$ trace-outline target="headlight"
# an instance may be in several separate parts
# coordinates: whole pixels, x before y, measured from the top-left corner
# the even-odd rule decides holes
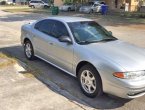
[[[127,79],[133,79],[140,78],[144,76],[145,76],[145,71],[138,71],[134,72],[117,72],[113,73],[113,77],[114,76],[118,78]]]

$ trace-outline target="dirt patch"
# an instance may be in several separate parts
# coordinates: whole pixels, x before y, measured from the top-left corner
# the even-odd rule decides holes
[[[6,67],[14,64],[17,62],[16,59],[8,57],[8,56],[2,53],[0,53],[0,68]]]

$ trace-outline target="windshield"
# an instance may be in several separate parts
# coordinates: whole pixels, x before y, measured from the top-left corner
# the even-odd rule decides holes
[[[77,22],[69,23],[68,24],[70,28],[77,43],[91,43],[95,42],[108,41],[115,40],[118,38],[113,37],[111,33],[109,32],[104,28],[94,21],[85,21],[81,22]]]

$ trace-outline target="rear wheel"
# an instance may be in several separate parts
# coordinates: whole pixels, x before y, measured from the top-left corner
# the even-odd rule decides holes
[[[102,93],[102,82],[100,76],[95,68],[91,65],[88,64],[84,66],[79,70],[78,78],[79,80],[80,86],[84,94],[89,97],[94,98],[94,97],[102,95],[103,91]]]
[[[69,6],[68,11],[71,11],[71,8]]]
[[[33,6],[32,4],[31,8],[35,8],[34,4]]]
[[[93,10],[90,10],[89,14],[92,14],[93,12]]]
[[[44,7],[45,9],[49,8],[46,4]]]
[[[34,52],[32,44],[28,39],[24,44],[24,51],[25,55],[28,60],[34,60],[35,56],[34,58]]]

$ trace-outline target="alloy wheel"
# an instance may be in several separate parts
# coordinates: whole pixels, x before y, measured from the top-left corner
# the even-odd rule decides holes
[[[81,80],[81,84],[83,88],[86,92],[90,94],[90,93],[94,93],[96,90],[96,80],[94,75],[88,70],[84,70],[81,75],[80,80]]]
[[[30,43],[26,43],[25,48],[25,52],[27,57],[30,58],[31,58],[32,54],[31,44]]]

